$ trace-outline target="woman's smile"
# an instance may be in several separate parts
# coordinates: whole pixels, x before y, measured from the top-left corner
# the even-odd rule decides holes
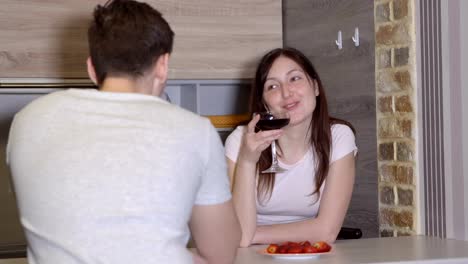
[[[283,108],[284,108],[289,111],[294,111],[292,110],[296,109],[299,103],[297,100],[296,102],[290,103],[284,106]]]

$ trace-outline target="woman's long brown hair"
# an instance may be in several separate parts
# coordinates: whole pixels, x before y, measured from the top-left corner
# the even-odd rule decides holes
[[[316,185],[311,195],[317,193],[320,197],[320,189],[327,176],[329,168],[331,144],[331,126],[334,124],[343,124],[348,126],[355,132],[353,126],[347,121],[329,116],[328,107],[324,89],[320,78],[310,60],[301,52],[293,48],[277,48],[264,55],[257,68],[255,77],[252,89],[250,107],[251,112],[258,112],[267,111],[264,104],[263,95],[264,85],[269,72],[274,62],[281,56],[286,57],[296,62],[307,74],[311,83],[314,79],[318,84],[319,94],[316,98],[316,105],[309,128],[310,140],[310,144],[313,150],[317,161],[315,174],[316,178]],[[275,177],[273,172],[268,174],[259,174],[257,189],[257,198],[261,203],[270,199],[274,187]],[[262,152],[257,167],[258,172],[264,170],[270,166],[272,161],[271,150],[271,146]]]

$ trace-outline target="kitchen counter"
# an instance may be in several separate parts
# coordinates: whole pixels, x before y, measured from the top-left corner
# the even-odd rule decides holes
[[[410,263],[468,263],[468,241],[463,241],[422,236],[408,236],[408,237],[363,239],[353,240],[344,240],[338,241],[334,244],[331,252],[316,259],[276,259],[270,256],[259,255],[257,251],[266,247],[265,245],[239,249],[235,264],[261,264],[284,263],[282,264],[297,263],[329,264],[350,263],[399,263],[403,262]]]
[[[444,263],[455,264],[468,263],[468,241],[435,238],[423,236],[408,236],[408,237],[363,239],[353,240],[344,240],[338,241],[334,244],[331,252],[316,259],[276,259],[270,256],[259,255],[257,251],[264,249],[267,245],[258,245],[247,248],[239,248],[235,264],[271,264],[278,263],[287,264],[308,263],[312,264],[373,263],[406,263],[410,264],[425,263],[433,264],[438,263]],[[27,264],[26,258],[18,259],[0,259],[0,264]]]

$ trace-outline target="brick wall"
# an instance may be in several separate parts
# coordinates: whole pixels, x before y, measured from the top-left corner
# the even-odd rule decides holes
[[[375,18],[375,43],[376,87],[378,158],[379,182],[379,197],[380,233],[381,237],[411,235],[415,234],[416,226],[415,189],[415,134],[416,119],[415,110],[415,78],[416,70],[414,20],[414,4],[412,0],[376,0],[374,4]]]

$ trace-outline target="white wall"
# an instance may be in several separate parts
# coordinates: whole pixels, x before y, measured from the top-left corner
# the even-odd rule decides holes
[[[460,58],[461,64],[461,81],[462,105],[462,110],[461,114],[462,122],[462,135],[464,135],[462,144],[463,148],[462,150],[463,158],[462,162],[463,168],[462,175],[464,179],[464,190],[468,190],[468,138],[465,136],[468,135],[468,88],[468,50],[467,52],[468,44],[468,31],[465,26],[468,25],[468,1],[464,0],[463,1],[459,0],[460,4],[460,26],[461,54]],[[465,197],[464,196],[465,206],[465,222],[464,220],[465,234],[464,239],[468,241],[468,192],[464,191]],[[464,25],[462,30],[462,25]]]
[[[468,1],[464,0],[442,0],[442,37],[443,83],[444,91],[443,95],[444,111],[444,136],[446,188],[446,219],[447,237],[450,238],[468,240],[468,192],[464,192],[468,189],[468,138],[463,135],[468,135],[468,105],[464,102],[468,102],[468,92],[467,88],[468,78],[468,33],[465,27],[468,23]]]

